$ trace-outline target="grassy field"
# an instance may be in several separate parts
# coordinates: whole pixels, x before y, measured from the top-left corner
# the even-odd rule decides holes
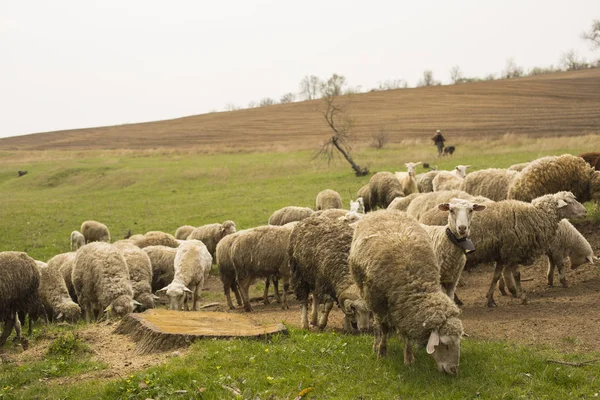
[[[0,365],[0,398],[254,398],[293,398],[304,389],[313,388],[306,398],[510,398],[558,398],[595,397],[600,391],[600,367],[594,365],[578,368],[547,363],[547,359],[578,360],[594,358],[599,354],[572,354],[550,348],[525,347],[509,343],[470,338],[464,342],[460,376],[454,379],[437,373],[430,357],[420,350],[415,367],[402,366],[402,343],[396,339],[391,340],[388,359],[378,361],[371,351],[371,336],[349,336],[332,332],[317,334],[291,329],[288,336],[277,336],[265,341],[241,340],[209,340],[196,343],[185,356],[169,358],[165,363],[113,380],[73,380],[63,386],[54,383],[58,377],[73,376],[104,368],[86,348],[85,342],[75,334],[86,325],[81,323],[75,327],[39,327],[31,347],[51,338],[51,348],[40,359]],[[100,220],[109,226],[114,240],[121,238],[129,229],[135,234],[157,229],[172,233],[182,224],[198,225],[231,219],[242,229],[264,224],[273,211],[285,205],[313,206],[316,193],[326,188],[338,190],[346,205],[369,177],[356,178],[343,159],[332,164],[312,159],[311,151],[199,155],[185,149],[165,150],[29,151],[5,151],[0,154],[0,203],[3,209],[0,224],[0,250],[25,251],[36,259],[45,260],[69,249],[69,235],[86,219]],[[427,141],[407,140],[380,150],[357,146],[353,153],[356,163],[368,166],[372,172],[404,170],[403,163],[410,161],[429,162],[445,169],[458,164],[470,164],[474,170],[490,167],[503,167],[547,155],[599,150],[600,135],[541,138],[528,138],[510,134],[493,139],[464,141],[453,159],[435,159],[435,148]],[[27,175],[18,178],[16,170],[29,170]]]

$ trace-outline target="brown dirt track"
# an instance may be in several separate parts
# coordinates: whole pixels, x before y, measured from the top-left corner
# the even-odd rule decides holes
[[[600,132],[600,68],[587,70],[560,73],[509,80],[489,81],[467,84],[364,93],[353,96],[348,110],[355,123],[354,134],[358,141],[370,141],[381,125],[386,126],[393,143],[404,139],[429,138],[437,128],[455,137],[482,138],[498,137],[509,132],[532,136],[577,135]],[[318,111],[322,101],[316,100],[228,112],[213,113],[162,121],[43,133],[0,139],[0,149],[52,150],[63,149],[110,149],[195,148],[210,152],[257,150],[265,151],[313,148],[315,142],[321,142],[329,133],[322,116]]]

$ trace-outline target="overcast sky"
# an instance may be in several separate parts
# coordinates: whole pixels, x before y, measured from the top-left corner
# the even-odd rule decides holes
[[[426,68],[432,70],[435,78],[447,83],[451,66],[459,65],[466,76],[499,75],[509,57],[526,69],[558,63],[561,54],[572,48],[588,60],[600,58],[600,50],[594,51],[579,37],[600,15],[600,0],[475,0],[367,1],[337,0],[269,1],[265,0],[213,1],[189,0],[162,1],[148,0],[0,0],[0,137],[47,131],[158,120],[223,110],[227,102],[246,107],[248,103],[266,97],[278,99],[286,92],[298,92],[301,78],[309,73],[325,78],[336,72],[345,76],[349,84],[368,90],[389,79],[404,79],[413,87]]]

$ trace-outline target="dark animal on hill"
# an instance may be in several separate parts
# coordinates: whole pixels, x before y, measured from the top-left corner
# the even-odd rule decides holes
[[[452,156],[455,150],[455,146],[446,146],[443,151],[443,156]]]
[[[600,170],[600,152],[590,152],[588,153],[583,153],[578,156],[582,158],[596,170]]]

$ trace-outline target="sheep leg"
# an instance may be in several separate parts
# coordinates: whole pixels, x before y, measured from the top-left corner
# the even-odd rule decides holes
[[[245,311],[250,312],[252,311],[252,309],[249,296],[249,287],[251,283],[251,279],[245,279],[243,280],[238,282],[239,287],[241,296]]]
[[[333,302],[331,299],[326,302],[324,307],[324,311],[319,320],[318,325],[318,329],[322,330],[326,327],[328,320],[328,316],[330,312],[333,307]]]
[[[527,304],[528,300],[524,292],[521,287],[520,268],[519,264],[509,266],[506,270],[510,272],[510,279],[514,278],[515,286],[516,289],[514,294],[513,292],[514,297],[521,299],[522,304]]]
[[[224,294],[225,294],[228,307],[232,310],[235,309],[232,302],[230,293],[231,287],[232,285],[224,284]]]
[[[301,299],[301,323],[302,329],[308,330],[309,329],[308,320],[308,311],[307,313],[308,305],[308,296],[305,297],[307,298],[299,299],[300,301]]]
[[[502,274],[503,269],[503,265],[497,263],[494,272],[492,281],[489,289],[487,295],[487,306],[490,307],[496,307],[497,305],[494,300],[493,296],[497,283],[500,278]]]
[[[389,326],[385,323],[381,322],[380,327],[381,333],[380,331],[379,345],[377,351],[378,358],[385,357],[387,353],[387,339],[389,331]]]
[[[509,290],[513,297],[518,297],[518,288],[515,279],[513,271],[508,271],[507,269],[503,275],[501,281],[500,279],[500,283],[504,282]],[[505,295],[507,294],[502,294]]]
[[[241,306],[243,303],[240,292],[239,287],[239,286],[236,281],[234,281],[231,286],[232,289],[236,298],[236,303],[237,301],[238,306]]]
[[[290,284],[289,281],[289,276],[288,278],[284,278],[283,291],[282,308],[283,309],[289,309],[289,307],[287,299],[287,292],[289,289]],[[278,296],[278,290],[276,285],[275,287],[276,291],[276,292]]]
[[[319,298],[318,297],[315,293],[312,293],[312,301],[311,320],[310,324],[313,326],[317,326],[318,322],[318,309],[320,302]]]
[[[195,288],[193,295],[192,311],[196,311],[199,309],[202,289],[203,285],[198,284]]]
[[[15,317],[12,317],[5,321],[1,336],[0,337],[0,347],[1,347],[5,344],[7,339],[10,335],[11,334],[15,324]]]
[[[505,288],[506,284],[504,273],[500,278],[498,284],[498,288],[502,295],[503,296],[507,296],[507,293]]]
[[[408,338],[405,337],[403,338],[404,342],[404,364],[407,365],[412,364],[415,360],[412,344]]]
[[[561,282],[562,287],[566,288],[569,286],[565,275],[565,265],[563,261],[557,263],[557,267],[559,278],[560,284]]]
[[[269,276],[268,275],[265,279],[265,287],[263,295],[263,302],[266,306],[267,305],[270,303],[268,297],[268,293],[271,280],[271,277]]]
[[[546,275],[547,277],[548,286],[553,286],[553,282],[554,274],[555,264],[552,259],[549,258],[547,273]]]
[[[460,307],[464,305],[464,304],[456,294],[455,291],[453,295],[454,302],[456,305]]]

